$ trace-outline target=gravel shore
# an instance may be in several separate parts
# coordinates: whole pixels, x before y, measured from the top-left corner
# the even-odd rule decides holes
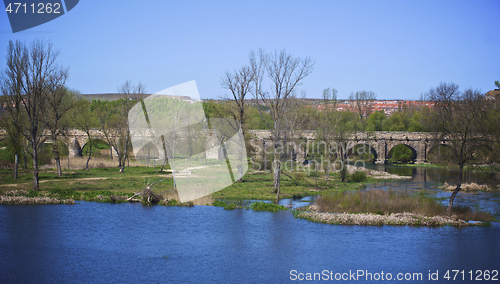
[[[360,214],[338,213],[305,212],[304,212],[297,215],[297,218],[300,218],[315,222],[331,224],[350,225],[402,225],[425,226],[443,226],[447,225],[456,226],[473,226],[482,225],[482,222],[469,222],[462,220],[460,220],[453,215],[449,217],[441,216],[428,217],[421,215],[409,213],[395,213],[383,215],[380,215],[368,213]]]
[[[62,199],[50,197],[31,197],[23,196],[28,194],[28,192],[24,190],[14,190],[4,193],[7,195],[0,195],[0,204],[17,204],[15,205],[29,204],[75,204],[75,201],[72,199]]]

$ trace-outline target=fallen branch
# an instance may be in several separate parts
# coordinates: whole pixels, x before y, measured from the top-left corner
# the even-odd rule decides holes
[[[282,170],[280,170],[281,173],[290,178],[293,179],[293,177],[287,174]]]
[[[131,197],[125,200],[130,201],[135,197],[141,194],[143,191],[141,191],[135,194]]]

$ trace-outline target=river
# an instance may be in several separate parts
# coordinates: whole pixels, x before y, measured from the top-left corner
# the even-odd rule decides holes
[[[447,271],[460,270],[457,278],[476,278],[481,272],[481,278],[485,280],[486,270],[490,279],[500,267],[500,226],[497,222],[488,227],[475,227],[467,228],[441,227],[437,228],[398,226],[341,226],[313,223],[300,219],[295,219],[290,211],[271,213],[240,209],[229,211],[219,207],[205,206],[183,207],[145,206],[138,204],[111,204],[79,201],[77,205],[0,206],[0,283],[136,283],[140,282],[165,283],[277,283],[300,282],[299,278],[309,276],[324,279],[347,278],[346,283],[372,283],[378,277],[380,283],[385,283],[390,274],[393,283],[425,283],[437,276],[435,283],[450,283],[444,278]],[[374,187],[395,188],[424,188],[431,187],[430,183],[443,181],[420,181],[416,175],[413,182],[420,185],[403,186],[412,182],[385,183]],[[296,205],[305,201],[291,201]],[[398,277],[404,280],[395,282]]]

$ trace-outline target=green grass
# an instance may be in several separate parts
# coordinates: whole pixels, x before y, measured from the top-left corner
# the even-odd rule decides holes
[[[121,194],[138,192],[146,186],[148,181],[153,182],[163,178],[166,181],[156,184],[154,187],[155,192],[160,192],[173,189],[173,179],[162,177],[157,175],[153,168],[141,167],[131,167],[125,169],[125,173],[119,173],[119,168],[98,168],[90,169],[90,171],[82,170],[63,171],[63,176],[59,178],[54,170],[41,171],[39,175],[40,187],[40,194],[45,194],[51,192],[64,192],[68,190],[83,192],[95,192],[104,191],[112,193],[116,195]],[[0,169],[0,191],[17,190],[30,190],[32,187],[32,170],[20,170],[18,180],[13,180],[12,170]],[[164,171],[161,175],[165,175],[169,173]]]
[[[367,183],[342,183],[337,174],[331,174],[329,186],[326,186],[325,173],[318,172],[318,187],[317,189],[313,171],[309,177],[306,172],[299,172],[292,175],[293,179],[281,174],[280,198],[299,198],[307,196],[320,194],[325,192],[336,191],[356,190],[364,187]],[[219,199],[234,199],[239,200],[243,199],[268,200],[275,200],[276,196],[273,186],[273,175],[269,172],[250,172],[243,177],[242,181],[235,183],[228,187],[213,194],[214,198]],[[367,182],[372,182],[376,179],[367,179]]]

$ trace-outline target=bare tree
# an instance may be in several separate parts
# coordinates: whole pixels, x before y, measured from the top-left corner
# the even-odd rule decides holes
[[[367,91],[363,90],[350,95],[349,98],[353,110],[358,113],[362,124],[364,125],[365,122],[368,118],[373,109],[373,103],[376,98],[376,94],[371,91]]]
[[[64,135],[67,127],[64,123],[68,121],[62,121],[65,115],[74,105],[74,99],[72,95],[68,89],[63,86],[59,86],[52,92],[48,93],[47,100],[47,107],[46,118],[44,122],[46,127],[50,132],[50,138],[53,142],[52,147],[55,159],[57,171],[58,176],[62,176],[62,173],[60,161],[60,157],[58,141],[60,136]]]
[[[229,104],[229,113],[232,118],[237,121],[242,130],[243,136],[245,133],[245,128],[246,116],[245,111],[247,107],[245,103],[245,97],[251,93],[255,76],[254,70],[248,66],[244,66],[239,69],[234,71],[234,73],[226,72],[222,80],[221,85],[224,89],[230,90],[231,94],[231,99],[235,104]]]
[[[329,186],[330,173],[330,169],[332,161],[332,145],[335,141],[337,129],[337,125],[339,116],[336,114],[337,110],[337,90],[328,88],[323,91],[323,104],[324,106],[319,116],[317,136],[324,142],[324,162],[326,165],[325,171],[326,177],[326,186]]]
[[[273,172],[274,178],[274,190],[277,199],[279,199],[280,187],[281,158],[282,152],[280,149],[283,145],[284,134],[282,129],[284,116],[287,110],[287,101],[294,90],[301,82],[304,78],[312,72],[314,61],[307,57],[304,59],[296,58],[282,50],[267,54],[261,49],[259,52],[258,60],[252,51],[250,55],[250,60],[253,72],[255,73],[254,90],[256,99],[260,100],[263,104],[269,107],[269,112],[273,121],[272,126],[265,121],[259,109],[259,112],[266,125],[271,131],[271,137],[274,147]],[[262,86],[265,73],[270,81],[270,87],[267,92]]]
[[[294,91],[286,101],[286,106],[287,110],[284,115],[283,120],[283,143],[289,146],[284,149],[290,148],[288,152],[290,156],[290,172],[293,172],[294,166],[294,157],[297,153],[296,152],[300,143],[298,138],[295,134],[297,129],[301,128],[305,119],[302,108],[304,104],[303,100],[306,96],[306,92],[301,90],[301,98],[298,98]]]
[[[48,44],[40,40],[34,40],[29,47],[17,40],[15,44],[10,40],[7,57],[7,67],[5,71],[5,76],[9,82],[8,86],[14,86],[19,83],[20,88],[16,90],[11,89],[8,95],[13,96],[12,102],[17,103],[16,108],[21,108],[24,116],[26,117],[26,123],[13,116],[13,121],[29,143],[31,150],[30,154],[33,159],[33,190],[39,190],[38,166],[38,149],[43,142],[42,135],[45,128],[45,123],[47,112],[47,99],[49,95],[59,89],[64,85],[68,75],[68,70],[57,65],[56,61],[58,54],[52,48],[52,44]]]
[[[79,129],[85,132],[87,136],[88,142],[87,141],[89,151],[89,155],[87,159],[86,166],[87,172],[89,169],[89,162],[91,158],[92,152],[92,144],[93,136],[91,130],[98,127],[97,118],[95,112],[92,108],[91,102],[87,100],[82,98],[76,102],[74,111],[72,112],[72,116],[73,124]]]
[[[22,99],[23,70],[25,69],[25,64],[23,56],[24,52],[26,52],[21,44],[14,45],[11,41],[9,44],[7,59],[7,67],[1,78],[2,104],[6,106],[8,112],[1,118],[2,127],[6,130],[13,149],[15,157],[14,158],[14,179],[17,179],[19,162],[19,157],[23,150],[21,146],[22,144],[22,129],[24,126],[25,120],[25,116],[21,107]]]
[[[226,152],[224,141],[232,136],[226,137],[226,134],[230,133],[232,134],[237,133],[241,128],[241,132],[244,138],[245,137],[246,131],[246,121],[247,117],[246,110],[248,106],[245,101],[245,98],[252,93],[253,83],[255,76],[254,70],[249,66],[244,66],[239,69],[234,71],[234,73],[226,72],[221,81],[221,86],[225,89],[230,90],[231,95],[225,98],[231,101],[211,108],[216,112],[218,117],[223,119],[217,124],[221,124],[219,128],[220,133],[219,133],[222,151]],[[237,168],[238,168],[238,181],[243,177],[243,161],[243,152],[238,151],[239,156]]]
[[[130,118],[127,116],[130,110],[139,100],[140,102],[143,94],[145,94],[145,86],[140,83],[136,86],[133,85],[129,79],[117,89],[122,96],[119,100],[107,102],[97,101],[94,103],[96,115],[100,124],[100,128],[104,135],[108,144],[111,148],[111,157],[114,149],[118,157],[118,167],[120,168],[120,172],[124,172],[126,160],[131,149],[131,140],[129,128],[129,124]]]
[[[123,85],[119,87],[118,91],[122,94],[124,99],[121,102],[119,106],[119,116],[121,119],[115,121],[115,130],[120,139],[116,140],[112,140],[115,142],[113,146],[114,146],[118,155],[119,162],[120,166],[120,173],[124,173],[125,164],[128,154],[130,150],[131,142],[129,127],[129,123],[128,114],[130,110],[136,102],[132,100],[138,97],[136,95],[145,94],[145,86],[140,83],[135,87],[129,79]]]
[[[489,145],[490,142],[485,135],[485,121],[486,115],[485,111],[486,107],[483,94],[476,90],[468,89],[463,92],[459,92],[459,85],[452,83],[440,83],[439,87],[431,88],[427,94],[428,99],[435,103],[434,108],[429,117],[427,123],[432,126],[435,131],[438,141],[448,141],[452,154],[450,158],[454,164],[458,166],[457,187],[451,195],[447,211],[451,210],[454,200],[461,188],[464,167],[467,163],[472,162],[478,151],[482,148]]]

